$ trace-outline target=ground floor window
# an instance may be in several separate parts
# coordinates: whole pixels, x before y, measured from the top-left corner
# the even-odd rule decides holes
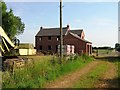
[[[39,49],[42,50],[42,46],[41,44]]]
[[[58,50],[58,45],[56,45],[56,53]]]
[[[51,46],[49,44],[48,46],[48,50],[51,50]]]

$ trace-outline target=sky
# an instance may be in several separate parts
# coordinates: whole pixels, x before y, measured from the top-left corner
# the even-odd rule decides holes
[[[118,26],[119,28],[118,31],[119,29],[118,34],[118,43],[120,43],[120,17],[118,17]],[[120,2],[119,0],[118,7],[118,16],[120,16]]]
[[[85,39],[92,42],[93,46],[109,46],[113,47],[116,45],[114,44],[118,42],[118,2],[63,2],[63,9],[62,7],[63,13],[62,12],[63,22],[63,27],[67,26],[68,23],[70,25],[70,29],[83,29],[85,34]],[[40,29],[41,25],[43,28],[58,27],[59,27],[59,16],[60,18],[59,11],[59,2],[6,2],[8,9],[12,8],[14,13],[16,16],[20,16],[22,20],[25,24],[25,30],[23,34],[18,36],[16,36],[20,39],[21,43],[31,43],[35,44],[35,36]]]

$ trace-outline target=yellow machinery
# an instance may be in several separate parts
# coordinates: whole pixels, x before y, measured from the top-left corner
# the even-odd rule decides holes
[[[17,45],[16,47],[10,39],[0,25],[0,49],[4,55],[6,52],[10,52],[12,49],[16,49],[17,47]]]
[[[17,64],[18,66],[17,65],[18,68],[24,66],[25,60],[24,60],[21,58],[19,58],[13,54],[17,51],[19,51],[17,48],[16,44],[15,46],[14,44],[10,39],[0,25],[0,57],[2,57],[2,61],[4,61],[2,63],[3,67],[2,65],[3,70],[4,70],[8,69],[13,71],[14,68]],[[9,56],[9,53],[12,53],[12,56]],[[5,54],[8,53],[7,55]]]

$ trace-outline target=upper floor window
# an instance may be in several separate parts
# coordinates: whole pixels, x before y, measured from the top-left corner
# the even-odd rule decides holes
[[[60,39],[60,36],[57,36],[57,41],[61,40]]]
[[[40,37],[39,39],[41,42],[42,38],[42,37]]]
[[[48,40],[51,40],[51,36],[50,37],[49,35]]]

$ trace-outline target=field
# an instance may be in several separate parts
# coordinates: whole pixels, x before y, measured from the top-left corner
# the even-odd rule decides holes
[[[104,56],[117,56],[118,55],[116,51],[114,50],[116,49],[109,50],[111,49],[98,49],[98,56],[104,57],[102,56],[106,57]],[[97,53],[97,49],[93,49],[93,50],[95,53],[94,52],[95,56]]]

